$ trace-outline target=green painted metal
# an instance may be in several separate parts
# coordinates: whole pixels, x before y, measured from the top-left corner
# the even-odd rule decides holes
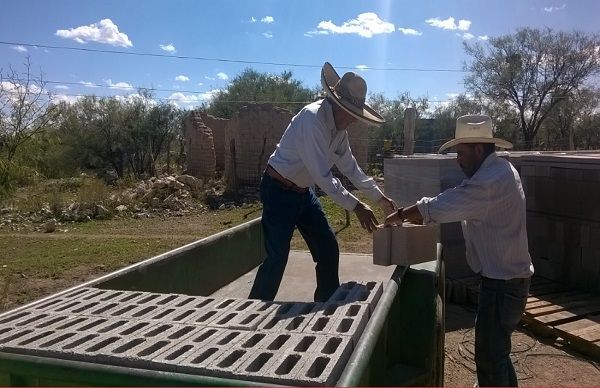
[[[444,275],[440,249],[437,260],[411,267],[402,277],[402,269],[397,269],[386,286],[384,292],[337,385],[344,386],[443,385],[443,305]],[[264,256],[260,218],[147,260],[54,295],[52,297],[83,287],[181,293],[193,295],[208,295],[257,266]],[[232,380],[185,374],[129,368],[0,352],[0,386],[65,386],[69,385],[116,386],[220,386],[265,385],[241,380]],[[10,313],[42,303],[44,299],[6,313]]]

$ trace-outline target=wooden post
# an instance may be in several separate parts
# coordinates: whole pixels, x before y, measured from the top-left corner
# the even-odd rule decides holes
[[[416,118],[416,109],[411,107],[412,108],[406,108],[404,114],[404,140],[403,155],[412,155],[414,152],[414,137]]]

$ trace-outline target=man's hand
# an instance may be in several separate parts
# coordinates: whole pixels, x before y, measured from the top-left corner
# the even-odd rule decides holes
[[[355,207],[354,211],[362,227],[370,233],[374,231],[377,227],[378,222],[373,212],[369,206],[364,203],[359,201]]]
[[[384,196],[378,201],[378,205],[381,209],[386,217],[395,212],[396,212],[397,208],[397,207],[394,201],[388,197]]]
[[[397,211],[395,211],[386,217],[385,222],[385,226],[389,226],[400,225],[404,222],[403,221]]]

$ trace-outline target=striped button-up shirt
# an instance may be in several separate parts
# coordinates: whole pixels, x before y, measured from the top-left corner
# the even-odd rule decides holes
[[[533,273],[533,266],[529,252],[526,227],[526,209],[525,196],[518,173],[508,161],[492,153],[487,157],[474,175],[470,178],[465,180],[457,187],[447,190],[433,198],[423,198],[416,204],[425,222],[443,223],[461,221],[466,247],[467,262],[473,271],[487,277],[495,279],[505,279],[530,277]]]
[[[358,200],[353,194],[347,191],[339,180],[333,176],[331,169],[335,163],[341,173],[348,177],[355,187],[359,189],[373,201],[377,201],[382,198],[383,194],[372,178],[366,175],[358,165],[350,149],[347,131],[336,129],[331,103],[325,99],[308,105],[292,118],[280,141],[268,162],[279,174],[301,187],[309,187],[316,184],[337,203],[347,210],[354,210]]]

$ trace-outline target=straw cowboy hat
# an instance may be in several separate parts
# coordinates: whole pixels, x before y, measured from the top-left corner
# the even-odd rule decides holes
[[[365,102],[367,87],[366,83],[362,77],[353,72],[346,72],[341,79],[330,63],[326,62],[322,68],[321,77],[321,83],[327,94],[334,102],[355,118],[368,124],[378,126],[384,123],[385,119],[369,106]]]
[[[456,122],[455,138],[443,144],[438,151],[439,154],[446,149],[462,143],[494,143],[497,147],[506,148],[512,148],[513,144],[505,140],[493,137],[492,121],[490,117],[486,115],[465,115],[458,118]]]

